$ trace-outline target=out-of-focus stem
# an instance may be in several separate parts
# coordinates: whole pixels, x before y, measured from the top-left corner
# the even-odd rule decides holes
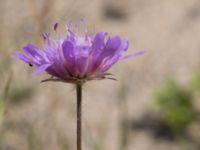
[[[77,83],[76,86],[77,102],[77,150],[82,150],[82,138],[81,140],[82,136],[82,83]]]

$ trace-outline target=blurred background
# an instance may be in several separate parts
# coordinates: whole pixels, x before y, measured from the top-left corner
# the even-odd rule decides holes
[[[81,0],[0,0],[0,150],[75,150],[76,108],[75,89],[73,85],[61,83],[47,83],[41,84],[40,81],[49,76],[44,74],[35,76],[31,76],[32,68],[20,61],[16,60],[11,57],[15,51],[20,51],[25,44],[32,43],[41,46],[43,42],[41,36],[42,32],[51,31],[54,23],[59,22],[62,28],[68,21],[83,18],[93,32],[98,31],[106,31],[111,35],[119,35],[130,40],[129,54],[141,50],[145,50],[146,54],[119,63],[110,70],[119,81],[105,80],[88,82],[83,88],[83,150],[90,150],[200,150],[200,41],[200,0],[194,0]]]

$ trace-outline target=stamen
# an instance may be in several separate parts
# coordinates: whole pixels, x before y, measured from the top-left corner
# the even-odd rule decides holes
[[[42,34],[42,36],[44,40],[49,39],[50,33],[46,32]]]
[[[56,22],[54,25],[54,31],[56,31],[58,27],[58,23]]]

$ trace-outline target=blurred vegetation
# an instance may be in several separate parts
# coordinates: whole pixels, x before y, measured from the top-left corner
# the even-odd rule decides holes
[[[200,70],[199,70],[195,72],[192,77],[191,81],[191,85],[192,89],[200,93]]]
[[[39,150],[39,144],[38,139],[33,131],[34,128],[30,127],[30,125],[24,125],[24,122],[22,121],[19,122],[11,119],[9,119],[8,113],[7,113],[12,104],[15,104],[15,107],[20,105],[23,100],[31,101],[26,99],[31,98],[32,95],[34,90],[33,86],[27,82],[25,82],[21,79],[16,79],[14,75],[13,71],[11,68],[11,60],[10,56],[8,57],[5,55],[0,61],[0,77],[1,81],[0,88],[0,149],[15,149],[14,145],[12,145],[12,143],[7,142],[7,139],[10,134],[13,135],[18,134],[18,133],[21,129],[21,128],[25,126],[24,130],[28,130],[27,135],[27,140],[29,147],[30,150]]]
[[[199,117],[200,111],[197,106],[196,108],[195,100],[199,100],[200,88],[200,71],[196,71],[191,78],[190,82],[186,85],[182,85],[179,83],[174,79],[173,78],[165,80],[163,84],[158,87],[155,91],[154,96],[154,103],[156,106],[159,113],[160,120],[168,127],[170,132],[172,132],[172,133],[176,140],[181,141],[182,145],[187,146],[189,150],[190,149],[199,150],[200,146],[199,142],[199,136],[200,136],[198,132],[195,132],[198,129],[194,129],[192,128],[196,126],[200,126],[200,122]],[[193,129],[195,131],[194,132],[191,132]]]
[[[169,79],[165,81],[165,83],[156,91],[155,96],[155,102],[158,107],[158,108],[161,113],[161,117],[167,125],[171,128],[175,135],[180,136],[182,136],[186,131],[192,122],[194,122],[195,116],[195,112],[192,101],[192,94],[190,90],[188,90],[180,85],[174,80],[173,79]]]

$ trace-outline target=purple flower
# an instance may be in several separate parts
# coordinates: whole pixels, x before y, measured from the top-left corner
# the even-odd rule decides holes
[[[84,33],[80,33],[77,31],[81,28],[79,26],[71,24],[67,26],[67,36],[65,37],[58,36],[57,40],[52,40],[50,37],[50,33],[44,33],[43,36],[45,43],[42,49],[39,48],[32,44],[28,44],[23,48],[24,52],[22,53],[16,52],[15,57],[25,62],[31,66],[38,68],[32,74],[37,74],[45,71],[53,77],[47,79],[42,81],[60,81],[72,83],[76,83],[78,81],[84,82],[89,80],[109,78],[106,76],[111,75],[107,72],[117,61],[133,57],[145,53],[142,51],[126,56],[121,55],[127,51],[129,44],[127,39],[123,39],[118,36],[109,37],[106,32],[97,32],[96,34],[92,35],[89,34],[85,28]],[[54,26],[54,31],[57,32],[58,24],[57,22]]]

